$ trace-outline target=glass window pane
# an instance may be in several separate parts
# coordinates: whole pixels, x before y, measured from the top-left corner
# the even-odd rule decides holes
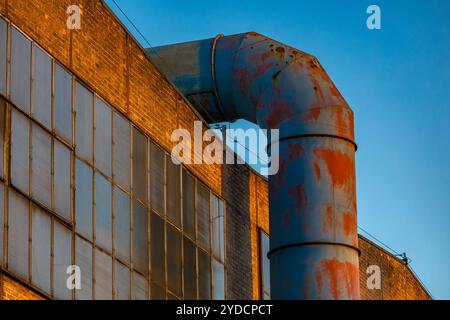
[[[4,238],[3,240],[4,234],[4,223],[5,219],[4,214],[4,186],[2,182],[0,182],[0,267],[3,266],[3,250]]]
[[[153,283],[151,285],[151,300],[166,300],[166,293],[164,289],[157,285]]]
[[[28,266],[29,224],[29,202],[22,196],[10,189],[9,194],[9,211],[8,254],[9,258],[8,263],[9,270],[26,280],[28,279]]]
[[[152,212],[150,224],[151,228],[151,261],[152,281],[165,286],[165,253],[164,222],[159,216]]]
[[[137,130],[138,129],[133,128],[133,193],[144,202],[148,201],[147,200],[147,140],[145,136]]]
[[[51,208],[51,142],[51,138],[49,134],[36,125],[32,125],[32,180],[32,197],[39,202],[49,208]]]
[[[148,284],[147,279],[140,275],[136,273],[133,273],[133,293],[134,291],[133,298],[135,300],[148,300]]]
[[[95,251],[95,300],[112,300],[112,258],[108,255],[101,251],[97,249]]]
[[[71,151],[64,145],[56,140],[54,140],[54,210],[63,217],[70,221],[72,220],[71,211],[71,204],[72,206],[71,197]]]
[[[224,205],[222,201],[214,195],[212,195],[211,200],[212,223],[213,233],[213,250],[214,256],[223,262],[224,260]]]
[[[96,189],[95,194],[96,200],[95,213],[96,245],[98,245],[109,252],[112,252],[112,190],[111,183],[107,180],[100,174],[96,173],[95,176],[95,187]]]
[[[80,268],[81,276],[81,290],[75,290],[75,296],[77,300],[92,300],[92,267],[93,269],[92,260],[92,245],[88,242],[77,236],[76,239],[76,249],[75,264]]]
[[[0,93],[6,96],[6,67],[7,47],[7,25],[6,21],[0,18]]]
[[[95,154],[96,167],[100,169],[104,173],[109,176],[111,176],[111,167],[112,133],[112,112],[111,108],[104,103],[101,99],[96,98],[96,111],[95,120],[96,124],[95,129],[95,138],[96,136],[95,145],[96,149]]]
[[[210,247],[210,191],[206,186],[201,183],[197,183],[197,224],[198,240],[201,246],[202,246],[209,251]]]
[[[51,249],[51,218],[40,209],[34,206],[33,205],[32,222],[32,254],[31,258],[32,268],[32,283],[50,295],[50,275]]]
[[[66,284],[68,276],[66,272],[68,267],[72,264],[72,240],[71,233],[66,227],[56,222],[54,224],[54,240],[53,249],[54,253],[53,268],[53,284],[54,294],[57,299],[66,300],[72,299],[72,292],[67,288]]]
[[[137,270],[145,275],[148,275],[148,217],[147,210],[141,203],[134,199],[133,206],[133,258],[133,265],[135,270]]]
[[[269,242],[269,238],[266,233],[261,230],[260,232],[261,238],[261,251],[262,277],[262,281],[263,291],[266,292],[270,293],[270,261],[267,255],[270,249]]]
[[[193,300],[197,299],[197,277],[196,272],[197,268],[196,257],[196,249],[194,244],[188,238],[184,238],[183,246],[184,264],[184,299],[189,300]]]
[[[30,112],[30,93],[31,71],[31,42],[21,33],[16,29],[12,27],[11,36],[11,46],[10,83],[10,95],[11,101],[23,110],[28,113]]]
[[[162,150],[154,144],[150,142],[151,170],[150,176],[151,182],[151,201],[150,201],[152,209],[164,216],[165,212],[164,210],[165,204],[164,195],[165,183],[164,178],[165,164],[165,154],[163,150]]]
[[[0,177],[3,178],[4,176],[4,146],[5,136],[6,116],[6,102],[0,96]]]
[[[191,175],[185,170],[183,168],[183,225],[184,231],[191,239],[195,240],[195,178]]]
[[[181,277],[182,272],[181,267],[181,234],[174,228],[168,224],[167,227],[167,265],[168,283],[168,287],[171,292],[180,297],[182,293],[181,284]]]
[[[37,46],[33,46],[33,87],[32,93],[33,93],[32,99],[33,103],[33,117],[36,119],[48,128],[51,129],[51,113],[52,75],[52,59]]]
[[[76,179],[75,183],[76,187],[75,203],[76,221],[76,231],[87,238],[91,240],[92,238],[92,193],[92,168],[88,166],[79,160],[76,160],[76,164],[75,169]]]
[[[58,135],[63,138],[68,142],[72,144],[72,76],[64,69],[58,64],[55,64],[55,82],[54,80],[55,88],[54,108],[55,118],[55,130]]]
[[[213,270],[214,280],[213,285],[214,289],[213,294],[213,299],[216,300],[224,300],[225,298],[225,280],[224,265],[216,260],[214,258],[213,266]]]
[[[27,194],[29,193],[29,139],[30,121],[23,115],[19,112],[13,109],[11,119],[12,124],[11,133],[11,175],[12,183],[19,189]]]
[[[86,160],[92,163],[93,155],[93,94],[80,83],[76,83],[76,91],[75,95],[76,99],[76,151],[77,155]]]
[[[120,263],[116,260],[115,263],[115,297],[114,295],[115,300],[129,300],[130,298],[130,271],[127,267]]]
[[[114,113],[114,160],[115,164],[114,169],[115,182],[124,187],[128,190],[130,189],[130,169],[131,160],[130,156],[131,152],[130,145],[131,147],[130,138],[130,124],[127,120],[117,113]]]
[[[211,264],[210,255],[202,250],[198,249],[198,256],[199,272],[198,276],[199,286],[199,300],[211,300]]]
[[[177,226],[181,228],[181,213],[180,208],[181,202],[180,179],[180,165],[172,163],[172,159],[171,155],[166,157],[167,179],[167,218]]]
[[[126,263],[130,263],[130,196],[115,186],[114,191],[114,213],[115,231],[114,235],[115,239],[115,255]]]

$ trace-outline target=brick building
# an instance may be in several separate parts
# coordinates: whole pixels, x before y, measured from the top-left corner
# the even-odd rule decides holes
[[[0,144],[0,299],[258,299],[270,297],[267,260],[269,225],[267,180],[245,165],[173,165],[170,156],[172,131],[177,128],[193,129],[193,122],[202,118],[189,103],[146,56],[145,51],[125,28],[104,2],[97,0],[78,0],[82,13],[81,30],[67,30],[67,7],[73,4],[71,0],[0,0]],[[359,237],[361,295],[363,299],[430,299],[429,295],[408,267],[400,260],[367,239]],[[66,268],[74,264],[81,268],[81,290],[68,290]],[[381,268],[381,289],[367,289],[367,268],[372,264]]]

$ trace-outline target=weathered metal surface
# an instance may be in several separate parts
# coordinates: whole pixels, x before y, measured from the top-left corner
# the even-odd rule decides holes
[[[315,57],[256,33],[245,33],[236,35],[156,48],[148,52],[153,60],[208,120],[217,122],[242,118],[257,123],[261,128],[280,129],[279,140],[271,143],[278,143],[280,148],[280,169],[278,174],[269,178],[271,288],[273,299],[359,299],[359,279],[355,175],[353,113],[325,71]]]

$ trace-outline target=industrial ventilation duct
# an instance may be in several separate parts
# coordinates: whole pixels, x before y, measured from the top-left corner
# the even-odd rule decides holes
[[[151,59],[206,118],[218,122],[246,119],[265,129],[279,129],[280,167],[278,174],[269,177],[271,293],[273,299],[359,299],[359,275],[355,177],[353,112],[315,57],[256,33],[251,32],[229,36],[218,36],[211,39],[164,46],[147,50]]]

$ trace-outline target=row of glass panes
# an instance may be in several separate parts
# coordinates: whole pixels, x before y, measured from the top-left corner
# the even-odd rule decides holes
[[[270,300],[271,295],[270,282],[270,264],[269,260],[268,255],[270,249],[269,242],[269,236],[260,228],[260,269],[261,275],[260,279],[261,283],[261,292],[263,300]]]

